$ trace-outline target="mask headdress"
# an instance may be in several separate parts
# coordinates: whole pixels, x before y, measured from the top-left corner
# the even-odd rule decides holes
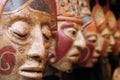
[[[8,1],[4,9],[5,12],[18,11],[22,9],[23,9],[28,6],[32,8],[40,11],[44,11],[49,13],[50,11],[48,6],[52,4],[50,4],[48,5],[45,0],[8,0]]]
[[[57,20],[64,20],[62,21],[66,20],[64,21],[69,21],[77,23],[82,24],[82,22],[80,18],[79,4],[79,0],[56,0],[57,10]]]
[[[106,20],[106,19],[103,8],[101,7],[98,0],[96,0],[96,5],[93,7],[92,12],[92,17],[94,20],[96,24],[98,32],[99,31],[100,32],[105,28],[107,23]]]
[[[63,21],[64,25],[61,25],[60,30],[58,28],[58,24],[55,29],[55,27],[52,28],[53,33],[52,31],[53,36],[57,37],[56,38],[56,44],[55,49],[56,55],[56,59],[55,63],[56,62],[62,59],[66,54],[71,47],[71,46],[73,42],[73,40],[68,36],[64,33],[64,27],[65,29],[67,25],[67,27],[73,26],[73,24],[74,23],[80,24],[81,26],[82,22],[80,18],[79,5],[79,0],[55,0],[56,2],[56,9],[57,17],[56,15],[57,22],[62,21]],[[54,31],[57,30],[56,32]],[[74,22],[72,23],[70,22]]]
[[[92,16],[96,24],[98,32],[101,33],[101,31],[103,31],[103,29],[105,29],[108,26],[106,18],[103,8],[100,5],[98,0],[96,0],[96,5],[93,7],[93,9],[92,9]],[[97,44],[98,45],[96,49],[101,53],[101,55],[104,55],[106,52],[107,49],[106,49],[109,46],[109,43],[107,39],[103,38],[101,35],[98,38],[100,38],[100,39],[98,39]],[[102,39],[101,41],[98,40]],[[101,44],[98,43],[101,42]],[[100,46],[102,46],[100,47]],[[101,38],[100,37],[101,37]],[[103,39],[102,38],[103,38]],[[98,47],[99,47],[99,48]]]
[[[118,31],[119,33],[118,29],[119,30],[117,23],[117,22],[116,18],[114,14],[110,9],[109,2],[109,0],[105,0],[107,1],[106,10],[107,10],[106,13],[106,18],[108,22],[109,29],[110,29],[113,35]],[[115,43],[112,47],[112,53],[114,54],[118,53],[119,47],[119,40],[117,39],[115,39]]]
[[[107,6],[106,7],[107,9],[106,14],[106,18],[108,22],[109,27],[112,32],[112,33],[116,32],[117,28],[117,21],[114,14],[110,9],[109,4],[109,0],[105,0],[107,1]]]

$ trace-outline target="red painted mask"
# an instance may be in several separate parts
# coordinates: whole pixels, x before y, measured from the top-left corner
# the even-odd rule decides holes
[[[96,42],[92,43],[94,42],[90,42],[94,40],[93,39],[91,40],[92,39],[89,40],[90,37],[94,37],[95,42],[97,38],[97,31],[95,23],[92,21],[93,22],[90,21],[86,26],[84,30],[83,29],[83,33],[87,40],[87,48],[81,51],[81,55],[80,60],[82,66],[84,66],[89,63],[91,63],[89,61],[93,59],[95,49],[96,45],[95,47]]]
[[[107,21],[105,16],[103,8],[98,4],[100,3],[97,3],[94,7],[92,12],[92,16],[94,19],[99,33],[97,34],[101,36],[98,36],[97,46],[96,50],[100,52],[102,54],[100,55],[105,55],[107,52],[108,54],[107,49],[110,43],[109,42],[109,41],[102,36],[101,33],[108,25],[107,26]]]
[[[119,34],[120,35],[118,30],[119,30],[118,26],[117,21],[114,14],[111,10],[108,10],[106,14],[107,19],[108,21],[109,27],[111,31],[113,36],[114,36],[114,40],[115,42],[112,46],[112,53],[114,54],[118,54],[119,52],[119,36],[120,38]],[[117,32],[117,37],[116,35]]]
[[[64,28],[72,26],[71,27],[74,25],[66,22],[67,23],[63,24],[59,31],[57,33],[57,38],[55,50],[56,54],[56,61],[57,63],[60,59],[61,61],[61,58],[63,58],[69,50],[70,49],[73,42],[73,40],[64,33]]]
[[[67,71],[67,70],[71,69],[72,65],[78,61],[79,57],[79,50],[80,50],[86,46],[86,43],[83,41],[85,41],[82,32],[81,34],[81,30],[78,28],[80,28],[82,24],[82,22],[80,18],[81,18],[79,14],[79,1],[74,0],[76,1],[69,0],[71,1],[65,0],[56,0],[57,12],[57,23],[58,21],[57,28],[59,30],[57,30],[55,38],[55,54],[56,58],[55,63],[52,64],[52,66],[59,70],[63,71]],[[81,43],[82,44],[84,45],[82,47]],[[68,64],[67,65],[67,66],[64,65]],[[80,35],[79,37],[77,36]],[[79,43],[80,45],[78,45]],[[54,53],[53,51],[52,53]],[[79,41],[80,40],[82,41]]]

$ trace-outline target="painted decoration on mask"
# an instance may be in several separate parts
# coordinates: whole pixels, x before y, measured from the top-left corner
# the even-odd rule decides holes
[[[16,60],[15,61],[15,56],[14,56],[16,52],[16,50],[11,46],[7,46],[3,47],[0,51],[0,74],[4,75],[8,75],[13,71]]]

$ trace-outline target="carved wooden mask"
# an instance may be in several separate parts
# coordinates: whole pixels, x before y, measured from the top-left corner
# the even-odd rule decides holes
[[[52,3],[47,4],[46,0],[8,0],[7,5],[6,3],[2,16],[1,14],[0,31],[0,43],[1,41],[0,48],[0,79],[3,80],[9,80],[7,79],[14,80],[28,80],[30,79],[41,80],[43,75],[43,71],[45,67],[45,65],[47,58],[48,52],[51,42],[50,19],[51,21],[50,16],[49,7],[51,4]]]
[[[52,52],[55,54],[56,58],[53,64],[50,64],[54,67],[61,71],[66,71],[72,68],[72,65],[78,61],[80,54],[79,54],[82,48],[84,48],[86,45],[85,40],[82,33],[81,32],[81,27],[82,23],[79,15],[77,14],[79,14],[78,9],[78,5],[77,1],[79,0],[72,1],[74,0],[56,0],[57,8],[57,30],[54,32],[53,33],[55,36],[54,43],[55,41],[54,45],[56,45],[54,49],[56,51]]]
[[[86,67],[92,67],[95,62],[96,62],[98,57],[99,57],[99,55],[95,50],[97,38],[97,30],[96,25],[92,19],[91,14],[89,7],[89,3],[88,0],[78,0],[80,1],[79,4],[80,2],[79,8],[80,6],[80,11],[81,15],[80,15],[84,24],[83,24],[82,28],[83,26],[83,33],[86,39],[87,44],[87,48],[81,51],[79,63],[77,63],[81,66]]]
[[[103,56],[107,54],[109,52],[107,51],[110,43],[109,40],[109,36],[110,38],[109,34],[110,34],[107,22],[104,12],[102,8],[99,4],[96,4],[93,8],[92,12],[92,16],[96,24],[98,32],[98,37],[96,50],[101,53],[101,56]]]
[[[114,14],[111,10],[108,10],[106,14],[106,15],[108,22],[112,35],[113,38],[114,36],[114,44],[111,44],[112,48],[111,52],[115,55],[117,55],[119,52],[119,44],[120,46],[119,42],[120,34],[119,29],[117,23],[117,21]],[[111,40],[111,42],[112,42],[112,41]]]
[[[120,19],[118,19],[116,29],[114,33],[113,34],[115,40],[115,44],[114,44],[113,48],[112,52],[113,50],[114,55],[118,55],[120,52]]]
[[[118,55],[120,52],[120,30],[119,29],[114,32],[116,33],[113,33],[114,39],[115,39],[115,43],[112,48],[112,51],[113,55]]]
[[[97,60],[98,56],[99,58],[99,53],[97,53],[95,49],[96,45],[97,37],[97,31],[95,23],[93,21],[91,22],[92,21],[89,22],[85,25],[84,26],[83,33],[86,39],[87,43],[87,48],[81,51],[81,55],[80,53],[81,57],[80,55],[79,65],[85,67],[92,67],[95,62],[94,60],[98,61]]]

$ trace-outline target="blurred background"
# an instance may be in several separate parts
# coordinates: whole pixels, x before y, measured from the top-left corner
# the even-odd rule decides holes
[[[115,15],[117,20],[120,16],[120,0],[108,0],[110,4],[110,8],[113,12]],[[100,5],[103,7],[107,6],[106,5],[106,0],[99,0]],[[90,0],[90,7],[91,11],[92,9],[95,4],[95,0]]]

